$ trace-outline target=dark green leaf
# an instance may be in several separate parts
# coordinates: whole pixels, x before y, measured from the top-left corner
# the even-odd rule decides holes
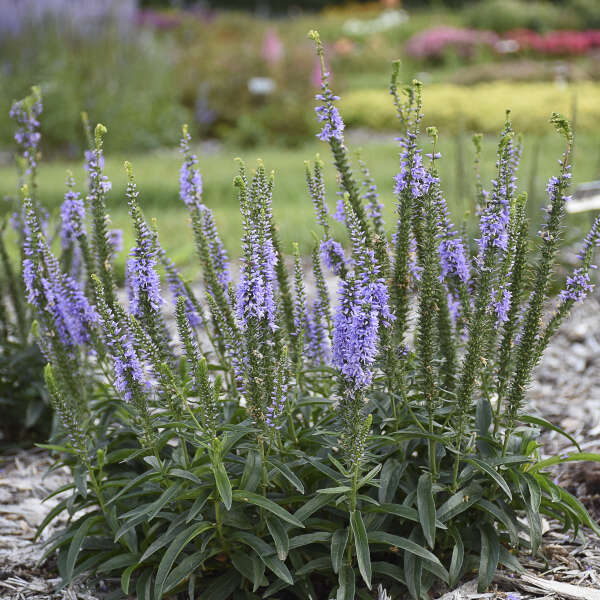
[[[135,564],[126,568],[123,572],[121,576],[121,587],[125,595],[129,595],[129,588],[131,576],[133,572],[138,566]]]
[[[373,561],[372,564],[372,568],[374,573],[381,574],[385,576],[395,580],[403,585],[407,585],[406,584],[403,571],[399,566],[390,563],[379,561]]]
[[[83,542],[91,527],[103,520],[99,515],[94,515],[85,519],[81,524],[75,533],[71,541],[68,551],[66,560],[64,578],[68,584],[71,580],[75,563]]]
[[[475,506],[478,508],[480,507],[490,514],[502,524],[503,524],[510,536],[511,542],[514,546],[518,545],[518,531],[517,526],[513,518],[508,513],[503,506],[499,506],[485,499],[480,499]]]
[[[237,531],[232,537],[251,547],[270,570],[281,579],[290,585],[293,585],[293,578],[286,565],[275,556],[275,550],[255,535],[242,531]]]
[[[338,582],[339,584],[336,600],[355,600],[355,576],[353,568],[347,565],[345,565],[340,569]]]
[[[421,596],[422,566],[422,561],[416,556],[413,553],[405,552],[403,558],[404,573],[406,584],[410,594],[415,600],[419,600]]]
[[[455,527],[451,527],[449,530],[455,542],[453,549],[449,573],[449,584],[451,588],[455,587],[460,579],[464,558],[464,544],[459,532]]]
[[[388,503],[392,501],[394,497],[400,481],[403,470],[403,466],[393,457],[387,459],[383,465],[380,477],[380,486],[378,492],[378,499],[381,504]]]
[[[240,488],[252,492],[254,492],[261,480],[262,474],[262,465],[260,453],[255,451],[250,451],[247,455],[243,473],[240,483]]]
[[[330,566],[330,561],[329,557],[324,556],[312,560],[305,564],[296,571],[297,575],[302,577],[311,573],[315,571],[327,571]]]
[[[330,502],[329,496],[325,495],[316,495],[311,499],[300,507],[294,514],[294,515],[298,520],[303,521],[307,520],[311,515]]]
[[[511,501],[512,499],[512,493],[506,481],[494,468],[484,461],[477,458],[471,457],[473,458],[467,458],[465,461],[475,466],[479,470],[484,473],[490,476],[504,492]]]
[[[228,600],[233,592],[239,585],[241,581],[238,572],[229,572],[223,574],[211,583],[207,588],[202,591],[202,600]]]
[[[291,550],[308,545],[314,543],[321,543],[328,542],[332,535],[328,532],[322,531],[324,532],[317,532],[309,534],[302,534],[294,537],[290,539],[289,545],[289,549]]]
[[[233,493],[233,499],[239,502],[249,503],[265,509],[271,512],[283,520],[297,527],[304,528],[303,523],[285,509],[269,499],[259,495],[243,490],[235,490]]]
[[[360,479],[357,485],[357,489],[361,488],[368,483],[378,474],[383,465],[379,464],[372,469],[364,476]]]
[[[336,487],[325,488],[317,490],[317,494],[325,494],[330,495],[343,494],[353,490],[348,486],[338,486]]]
[[[206,558],[206,553],[203,551],[198,551],[188,556],[177,565],[170,573],[164,585],[164,593],[167,594],[180,584],[192,573],[199,567]]]
[[[213,471],[216,485],[221,499],[225,507],[228,511],[231,509],[232,501],[232,488],[224,466],[222,462],[219,461],[213,465]]]
[[[337,574],[341,567],[348,539],[349,533],[348,529],[338,529],[333,534],[331,538],[331,560],[333,571]]]
[[[164,554],[157,569],[154,587],[154,596],[155,600],[160,600],[162,597],[164,585],[174,562],[179,555],[194,538],[213,527],[212,523],[206,522],[199,525],[196,524],[180,533],[171,543]]]
[[[488,588],[492,581],[496,572],[500,554],[500,545],[498,537],[494,528],[488,523],[484,523],[479,526],[481,535],[481,541],[480,560],[478,578],[478,592],[482,593]]]
[[[304,494],[304,486],[302,482],[294,473],[288,466],[273,458],[270,458],[268,462],[276,469],[296,488],[299,493]]]
[[[437,509],[437,519],[443,523],[448,521],[469,508],[481,498],[481,488],[472,486],[470,486],[459,491],[452,496]]]
[[[382,531],[373,531],[368,534],[369,542],[385,544],[393,547],[397,547],[435,564],[443,568],[443,566],[434,554],[422,546],[409,539],[395,535]]]
[[[367,535],[361,513],[356,510],[350,513],[350,522],[355,544],[356,554],[360,573],[368,588],[371,589],[371,570],[370,553]]]
[[[431,548],[435,547],[436,516],[436,509],[432,489],[432,479],[430,473],[424,473],[419,477],[417,489],[417,503],[420,523],[426,540]]]
[[[275,517],[270,515],[266,517],[267,527],[272,537],[276,547],[278,556],[280,560],[285,561],[289,550],[289,538],[285,529],[281,521]]]
[[[567,432],[558,426],[542,418],[531,415],[519,415],[518,420],[525,423],[537,425],[542,428],[549,429],[558,433],[571,441],[577,448],[580,453],[581,449],[576,439]]]

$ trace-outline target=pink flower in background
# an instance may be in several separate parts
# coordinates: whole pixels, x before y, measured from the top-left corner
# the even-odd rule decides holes
[[[477,48],[483,46],[493,48],[499,39],[498,35],[493,32],[458,28],[446,26],[440,26],[423,31],[411,37],[404,48],[411,57],[423,59],[428,58],[440,58],[450,49],[462,57],[467,58],[473,55]]]
[[[532,30],[520,29],[509,31],[500,38],[497,34],[491,31],[466,29],[441,26],[422,31],[410,38],[405,47],[408,56],[419,59],[441,59],[447,51],[452,51],[462,58],[470,58],[479,47],[487,47],[500,53],[513,52],[531,52],[543,55],[580,55],[600,46],[600,30],[577,31],[563,30],[540,34]]]
[[[262,56],[268,64],[274,65],[280,63],[283,58],[285,50],[284,46],[277,32],[274,28],[269,28],[265,35],[262,48]]]

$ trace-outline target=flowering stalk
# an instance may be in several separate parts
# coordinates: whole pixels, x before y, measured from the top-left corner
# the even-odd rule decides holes
[[[152,231],[145,220],[138,202],[139,193],[134,178],[131,164],[126,161],[125,166],[128,177],[128,183],[126,193],[130,216],[132,220],[136,237],[136,246],[131,249],[126,271],[129,296],[129,311],[131,315],[140,321],[160,354],[160,362],[172,363],[175,359],[168,350],[170,340],[166,324],[163,319],[161,309],[164,301],[161,295],[159,274],[158,269],[160,250],[156,231]]]
[[[368,246],[371,246],[370,231],[363,205],[361,200],[359,187],[353,175],[347,149],[345,145],[343,136],[344,124],[339,112],[333,103],[340,98],[333,94],[329,86],[329,75],[325,66],[323,46],[318,32],[313,30],[309,32],[309,38],[315,42],[321,68],[321,93],[315,97],[322,104],[315,109],[319,120],[323,125],[322,129],[318,136],[321,140],[328,142],[333,155],[335,165],[339,175],[341,187],[344,193],[348,194],[349,200],[355,213]]]
[[[469,327],[469,337],[465,354],[461,368],[457,393],[456,417],[457,421],[457,444],[454,468],[453,487],[456,488],[464,433],[475,384],[483,366],[481,356],[486,357],[489,344],[490,326],[491,315],[494,308],[493,297],[494,292],[493,287],[497,282],[495,270],[497,264],[510,265],[505,259],[508,251],[511,220],[511,201],[514,191],[514,173],[515,163],[512,152],[512,132],[508,119],[499,144],[497,165],[498,177],[494,184],[494,192],[489,198],[480,218],[480,238],[478,242],[478,253],[475,263],[479,271],[475,286],[476,291],[473,311]]]
[[[93,248],[95,273],[101,282],[108,307],[112,309],[116,301],[114,280],[112,270],[113,250],[109,239],[108,218],[105,198],[107,193],[111,188],[111,184],[103,173],[104,166],[103,147],[103,137],[108,131],[102,124],[98,124],[95,129],[94,136],[94,148],[86,152],[87,161],[86,168],[88,172],[89,184],[89,193],[87,200],[91,210],[92,223]]]
[[[578,255],[580,266],[573,270],[572,274],[567,277],[565,288],[559,294],[559,304],[547,325],[539,336],[535,352],[535,364],[538,363],[550,340],[560,325],[562,321],[576,302],[582,301],[593,288],[590,279],[590,270],[596,268],[592,263],[594,249],[600,245],[600,217],[597,217],[584,241],[582,249]]]
[[[277,336],[278,329],[275,285],[277,280],[276,267],[278,259],[273,242],[271,208],[272,178],[267,178],[264,167],[260,161],[255,174],[248,186],[243,168],[235,183],[238,188],[243,222],[243,249],[242,266],[237,293],[237,318],[243,344],[244,391],[247,397],[248,409],[255,422],[268,430],[269,424],[267,409],[272,401],[275,384],[275,367],[280,349]]]
[[[572,132],[567,119],[553,112],[551,120],[557,132],[565,138],[567,147],[561,162],[561,171],[559,177],[551,177],[547,189],[550,200],[547,219],[540,233],[542,241],[541,256],[537,265],[534,287],[524,318],[524,322],[516,357],[515,372],[511,382],[508,401],[504,447],[505,451],[524,399],[525,391],[538,355],[530,350],[535,347],[540,331],[543,305],[550,280],[552,265],[557,250],[561,223],[567,198],[565,194],[571,177],[569,160],[573,142]]]
[[[519,226],[515,233],[516,239],[514,259],[512,268],[510,286],[510,307],[508,311],[507,318],[503,325],[503,335],[499,350],[498,369],[496,380],[496,393],[497,397],[496,414],[494,428],[496,434],[501,421],[502,405],[509,381],[510,371],[513,364],[513,354],[519,314],[523,292],[523,280],[527,263],[528,234],[529,230],[526,215],[526,207],[527,197],[522,195],[522,202],[517,205],[518,214],[516,220]]]
[[[134,421],[140,430],[139,438],[144,448],[151,448],[155,450],[156,435],[149,406],[148,395],[150,384],[144,371],[144,366],[137,351],[134,346],[131,334],[122,314],[109,306],[103,285],[98,276],[92,275],[96,298],[96,306],[100,315],[102,336],[112,360],[115,377],[114,385],[117,391],[125,402],[134,406]]]
[[[384,206],[379,200],[379,195],[374,181],[371,175],[367,165],[361,157],[360,153],[357,153],[357,161],[363,177],[362,186],[365,190],[361,197],[365,204],[367,215],[372,221],[375,233],[380,236],[385,236],[385,226],[382,214]]]
[[[404,136],[399,140],[402,151],[400,158],[400,172],[396,175],[394,191],[397,199],[397,227],[394,238],[395,246],[394,266],[392,284],[394,299],[394,312],[396,316],[395,329],[396,344],[401,345],[405,335],[408,315],[411,278],[410,260],[411,240],[411,226],[415,209],[414,206],[416,199],[426,191],[424,186],[426,173],[422,166],[422,158],[416,142],[419,132],[419,126],[421,118],[421,83],[416,81],[406,89],[407,101],[402,103],[397,90],[397,80],[399,73],[398,63],[394,63],[390,87],[399,115],[406,130]]]
[[[39,118],[43,110],[41,92],[40,87],[35,86],[30,89],[32,94],[23,99],[13,103],[9,113],[10,117],[14,119],[17,125],[14,137],[19,150],[17,165],[20,172],[19,189],[24,183],[28,185],[30,197],[35,200],[37,196],[37,168],[40,156],[39,146],[41,139]]]
[[[199,350],[194,338],[187,316],[184,297],[180,297],[177,302],[176,309],[176,318],[179,335],[183,345],[189,368],[193,378],[194,388],[200,402],[200,408],[202,429],[211,441],[218,436],[216,430],[219,416],[217,407],[218,395],[215,388],[209,380],[206,359],[200,356]]]
[[[27,322],[27,317],[26,306],[23,287],[23,282],[15,272],[13,265],[9,256],[5,242],[6,220],[3,220],[0,224],[0,260],[4,273],[4,277],[2,282],[6,287],[6,293],[1,294],[3,298],[10,298],[12,308],[16,318],[17,334],[21,342],[25,343],[29,335],[29,330]],[[4,325],[8,324],[8,320],[3,320]]]

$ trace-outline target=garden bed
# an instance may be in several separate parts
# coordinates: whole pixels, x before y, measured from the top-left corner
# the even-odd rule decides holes
[[[47,473],[52,461],[46,452],[35,449],[19,451],[4,457],[0,475],[0,598],[14,600],[95,600],[102,597],[102,590],[89,590],[82,579],[59,591],[60,581],[52,559],[38,565],[43,553],[42,544],[34,541],[35,530],[57,500],[42,501],[46,495],[69,481],[69,474],[61,469]],[[532,405],[541,416],[562,427],[579,441],[583,451],[600,452],[600,294],[596,294],[574,308],[570,318],[561,328],[536,371],[535,381],[529,395]],[[519,577],[499,572],[494,581],[493,591],[483,595],[476,593],[476,582],[467,582],[460,588],[444,596],[444,600],[475,598],[502,598],[526,600],[530,598],[577,598],[593,600],[600,597],[600,538],[587,532],[585,538],[562,533],[558,524],[545,522],[543,557],[519,557],[529,574]],[[596,520],[600,520],[600,467],[593,463],[567,463],[556,471],[562,485],[582,501]],[[546,454],[559,454],[569,450],[567,440],[551,431],[544,436]],[[44,532],[42,541],[48,538],[63,521],[57,521]]]

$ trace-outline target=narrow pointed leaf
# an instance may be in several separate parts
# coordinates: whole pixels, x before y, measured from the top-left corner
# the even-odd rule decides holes
[[[432,479],[430,473],[423,473],[418,480],[417,493],[417,503],[420,523],[426,540],[431,548],[435,547],[436,516],[436,509],[432,489]]]
[[[233,499],[239,502],[252,504],[268,510],[281,519],[297,527],[304,528],[303,523],[285,509],[269,499],[254,493],[243,490],[235,490],[232,495]]]
[[[272,537],[276,547],[278,556],[280,560],[285,561],[289,550],[289,537],[283,525],[279,519],[273,516],[267,516],[266,521],[267,527]]]
[[[338,574],[341,568],[344,555],[349,535],[349,529],[338,529],[333,534],[331,540],[331,562],[334,573]]]
[[[353,568],[344,564],[339,573],[338,585],[339,584],[336,600],[355,600],[355,576]]]
[[[224,466],[222,462],[219,462],[213,466],[213,471],[218,492],[221,499],[226,509],[230,511],[232,503],[232,488]]]
[[[353,511],[350,516],[350,522],[353,534],[357,559],[360,573],[368,588],[371,589],[371,570],[370,553],[367,535],[361,513],[358,511]]]

